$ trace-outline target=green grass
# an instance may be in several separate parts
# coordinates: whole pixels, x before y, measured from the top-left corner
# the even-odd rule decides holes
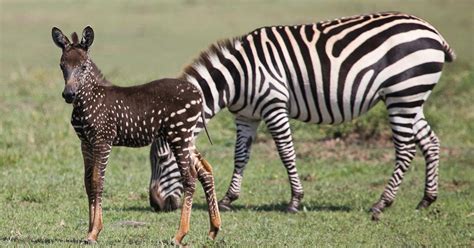
[[[206,239],[208,221],[203,191],[196,191],[190,234],[185,240],[196,247],[209,246],[237,247],[274,246],[308,247],[326,246],[474,246],[474,115],[472,104],[474,93],[474,35],[473,3],[469,0],[457,1],[425,0],[396,2],[387,0],[349,1],[264,1],[254,2],[186,1],[153,3],[146,1],[23,1],[1,0],[0,15],[0,245],[23,246],[76,246],[85,237],[87,229],[87,202],[83,182],[83,168],[78,139],[69,123],[71,106],[65,104],[60,96],[63,86],[59,64],[60,50],[53,44],[50,34],[51,26],[58,26],[66,33],[81,32],[85,25],[92,25],[97,34],[92,51],[93,58],[110,80],[120,85],[138,84],[157,78],[174,76],[202,50],[216,40],[239,35],[264,25],[302,23],[380,10],[400,10],[415,14],[427,20],[438,28],[458,54],[458,61],[446,66],[444,75],[427,103],[426,114],[442,141],[439,200],[429,209],[420,212],[413,210],[423,194],[424,176],[424,161],[418,156],[407,174],[394,206],[385,212],[381,222],[373,223],[367,210],[379,196],[393,168],[393,152],[391,144],[384,141],[343,143],[335,140],[320,141],[338,130],[331,127],[293,123],[299,171],[306,192],[302,211],[293,215],[282,212],[290,196],[286,175],[269,136],[262,127],[245,175],[242,197],[235,203],[236,211],[222,214],[223,227],[215,243]],[[104,210],[105,227],[98,243],[102,246],[167,246],[178,226],[179,212],[155,213],[150,210],[147,191],[149,176],[148,148],[138,149],[114,148],[106,175]],[[197,145],[214,167],[218,197],[224,196],[231,176],[235,128],[230,114],[224,111],[211,121],[209,128],[215,144],[211,147],[203,134]],[[359,120],[364,130],[380,120],[381,109]],[[145,226],[123,225],[123,221],[141,221]]]

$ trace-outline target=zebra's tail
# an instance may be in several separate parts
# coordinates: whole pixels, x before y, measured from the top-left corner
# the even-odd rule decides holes
[[[448,62],[452,62],[456,59],[456,55],[454,51],[449,45],[442,35],[437,31],[438,34],[441,39],[441,44],[443,48],[445,55],[445,61]]]
[[[201,117],[203,122],[203,126],[205,130],[206,134],[211,145],[213,145],[213,143],[208,131],[207,126],[205,120],[204,113],[204,109],[201,113]]]
[[[446,41],[443,41],[443,49],[445,53],[445,61],[448,62],[452,62],[456,59],[456,55],[454,51],[449,45]]]
[[[439,36],[441,44],[442,45],[445,56],[445,62],[452,62],[456,59],[456,55],[454,51],[449,45],[440,32],[433,27],[427,22],[426,21],[419,18],[417,19],[423,22],[424,22],[429,25],[431,29],[433,29],[438,36]],[[415,18],[417,18],[416,16]]]

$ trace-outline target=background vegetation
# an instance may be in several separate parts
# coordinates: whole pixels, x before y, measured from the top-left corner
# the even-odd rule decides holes
[[[458,54],[457,62],[447,65],[443,76],[427,104],[426,114],[442,140],[439,200],[429,210],[417,212],[413,210],[423,194],[424,178],[424,164],[420,155],[416,158],[406,177],[394,206],[386,212],[379,223],[371,222],[367,210],[378,198],[393,169],[393,149],[390,143],[382,105],[350,125],[331,127],[293,123],[299,171],[306,192],[302,211],[293,215],[283,212],[290,195],[287,177],[270,138],[262,127],[245,175],[242,197],[235,203],[236,211],[222,213],[223,228],[215,243],[206,239],[208,224],[202,190],[197,191],[190,235],[186,239],[196,246],[473,246],[474,214],[474,113],[472,105],[474,94],[474,34],[473,2],[469,0],[427,0],[405,1],[372,0],[362,1],[158,1],[66,1],[0,0],[0,245],[49,245],[61,247],[79,245],[87,230],[87,201],[83,186],[83,168],[78,139],[69,123],[71,107],[62,100],[63,79],[58,65],[60,53],[51,40],[50,31],[52,26],[59,26],[65,33],[80,32],[87,25],[92,25],[97,34],[91,54],[108,79],[120,85],[131,85],[180,74],[181,69],[211,43],[219,39],[241,35],[263,25],[307,23],[344,16],[377,11],[398,10],[418,15],[436,26]],[[148,148],[138,149],[114,148],[106,175],[104,214],[105,227],[98,243],[105,246],[145,246],[168,245],[178,225],[179,212],[155,213],[149,208],[147,191],[149,176]],[[233,150],[235,129],[231,115],[224,110],[210,123],[209,128],[215,144],[210,146],[204,136],[200,136],[198,146],[215,168],[216,186],[219,197],[223,196],[228,185],[233,167]],[[344,142],[333,137],[349,137]],[[137,221],[141,225],[133,225],[126,221]]]

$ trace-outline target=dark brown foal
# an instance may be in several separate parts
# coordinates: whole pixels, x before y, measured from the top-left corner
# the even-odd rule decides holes
[[[145,146],[158,139],[164,139],[170,144],[174,155],[177,159],[184,187],[184,198],[180,224],[175,239],[176,244],[181,245],[184,237],[188,232],[193,196],[196,178],[200,181],[204,189],[209,209],[210,225],[209,237],[214,239],[220,227],[220,217],[217,205],[211,166],[204,160],[194,146],[193,131],[199,118],[202,114],[202,99],[200,91],[190,83],[175,79],[164,79],[133,87],[122,87],[114,86],[104,78],[98,68],[89,57],[88,50],[93,41],[94,33],[91,27],[86,27],[83,32],[83,36],[80,42],[76,33],[72,34],[72,44],[57,27],[52,29],[52,38],[56,45],[63,49],[60,64],[66,82],[63,97],[67,103],[72,103],[74,107],[71,122],[81,142],[85,168],[84,182],[89,202],[89,231],[87,237],[87,242],[95,242],[103,226],[102,217],[102,196],[105,172],[109,156],[112,146],[140,147]]]

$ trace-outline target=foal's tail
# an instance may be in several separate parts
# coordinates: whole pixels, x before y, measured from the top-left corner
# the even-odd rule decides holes
[[[212,146],[213,144],[213,143],[208,131],[204,115],[204,111],[205,110],[201,111],[201,117],[203,122],[203,126],[204,128],[209,141],[211,144]]]

